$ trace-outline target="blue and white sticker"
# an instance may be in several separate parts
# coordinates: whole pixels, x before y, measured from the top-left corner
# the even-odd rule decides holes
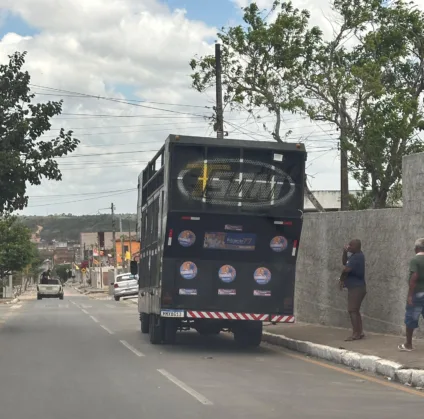
[[[271,278],[271,274],[270,270],[264,267],[260,267],[255,270],[253,277],[254,275],[254,280],[260,285],[264,285],[270,282]]]
[[[273,251],[276,252],[281,252],[285,250],[287,248],[288,244],[287,240],[285,237],[281,236],[275,236],[270,242],[270,246]]]
[[[221,280],[225,283],[229,283],[233,282],[236,277],[236,271],[234,267],[230,265],[223,265],[219,270],[218,275]]]
[[[183,278],[186,279],[190,280],[195,278],[197,274],[197,268],[196,264],[190,261],[186,261],[181,265],[180,269],[180,273]]]
[[[192,246],[195,242],[196,238],[195,234],[191,231],[189,230],[184,230],[179,234],[178,239],[179,244],[184,247],[188,247]]]
[[[197,289],[179,289],[179,295],[192,296],[196,296],[197,294]]]

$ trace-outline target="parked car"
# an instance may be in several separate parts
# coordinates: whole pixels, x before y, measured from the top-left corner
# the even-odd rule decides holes
[[[114,290],[113,294],[116,301],[119,301],[121,297],[126,297],[131,296],[138,295],[139,286],[138,285],[138,275],[134,275],[130,273],[121,274],[117,275],[113,284]]]

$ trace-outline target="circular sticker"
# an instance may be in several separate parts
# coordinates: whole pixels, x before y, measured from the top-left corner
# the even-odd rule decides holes
[[[230,265],[223,265],[219,270],[218,275],[221,280],[226,283],[231,283],[236,277],[236,271],[234,267]]]
[[[270,246],[273,251],[276,252],[281,252],[285,250],[287,248],[288,244],[287,240],[285,237],[281,236],[275,236],[270,242]]]
[[[193,245],[196,239],[196,237],[194,233],[192,231],[188,230],[184,230],[179,234],[178,239],[179,244],[184,247],[189,247]]]
[[[271,279],[271,273],[268,268],[262,267],[260,267],[256,269],[254,273],[254,279],[258,284],[263,285],[267,284]]]
[[[188,261],[182,264],[180,268],[180,272],[181,276],[185,279],[192,279],[196,277],[197,273],[197,267],[194,262]]]

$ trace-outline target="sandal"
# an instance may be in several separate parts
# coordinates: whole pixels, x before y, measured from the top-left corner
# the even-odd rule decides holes
[[[414,350],[414,348],[410,349],[405,346],[405,344],[400,344],[399,346],[398,344],[398,349],[399,351],[410,352]]]
[[[346,342],[354,341],[362,339],[362,336],[358,337],[351,336],[345,339]]]

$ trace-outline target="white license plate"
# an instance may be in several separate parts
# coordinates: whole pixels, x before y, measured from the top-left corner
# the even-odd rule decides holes
[[[161,317],[182,318],[183,318],[185,314],[184,310],[161,310]]]

